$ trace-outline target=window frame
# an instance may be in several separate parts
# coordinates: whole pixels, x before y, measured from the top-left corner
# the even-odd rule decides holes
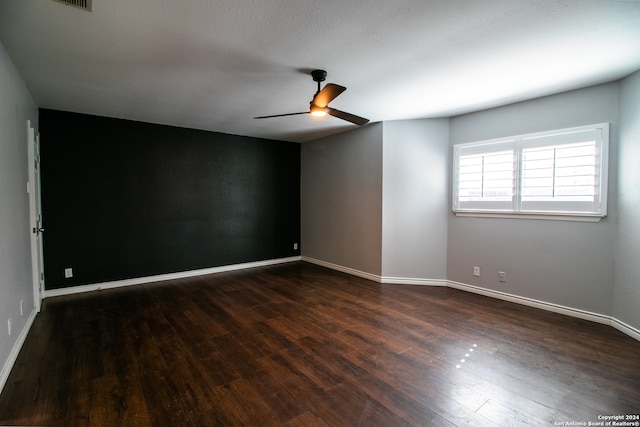
[[[609,156],[609,122],[590,125],[539,132],[453,145],[452,178],[452,211],[456,216],[512,218],[542,219],[597,222],[607,215],[608,166]],[[592,201],[569,202],[560,198],[548,201],[523,201],[523,154],[525,150],[537,147],[548,147],[552,149],[565,148],[582,140],[581,134],[587,136],[595,141],[595,175],[594,193]],[[513,169],[511,194],[487,200],[460,200],[460,178],[459,169],[461,157],[468,159],[472,156],[482,157],[484,163],[486,155],[513,150]],[[482,177],[481,190],[485,192],[485,177],[488,173],[482,168]],[[523,204],[533,206],[538,205],[537,209],[523,209]],[[558,167],[555,163],[552,169],[555,178]],[[539,206],[552,207],[546,209]]]

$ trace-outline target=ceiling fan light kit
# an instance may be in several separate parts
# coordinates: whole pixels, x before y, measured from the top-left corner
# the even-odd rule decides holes
[[[308,112],[302,112],[274,115],[254,117],[254,119],[259,119],[279,117],[296,115],[309,114],[315,117],[322,117],[329,115],[352,123],[361,126],[367,124],[369,120],[352,114],[328,107],[328,104],[339,95],[346,90],[346,87],[331,83],[326,84],[322,89],[320,83],[326,79],[327,73],[325,70],[313,70],[311,73],[313,80],[317,82],[317,90],[310,104],[310,108]]]
[[[326,109],[311,105],[310,114],[315,117],[324,117],[328,114],[327,113]]]

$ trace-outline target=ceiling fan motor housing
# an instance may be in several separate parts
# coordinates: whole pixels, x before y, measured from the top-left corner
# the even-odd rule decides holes
[[[324,70],[313,70],[311,73],[311,75],[314,81],[319,82],[325,81],[325,80],[327,76],[327,72]]]

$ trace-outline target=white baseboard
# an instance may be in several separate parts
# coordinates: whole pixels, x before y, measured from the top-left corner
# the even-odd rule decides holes
[[[363,278],[374,281],[380,283],[381,281],[381,276],[365,272],[347,267],[313,258],[309,257],[302,256],[300,260],[307,262],[328,268],[334,270],[339,271],[355,276]]]
[[[465,291],[532,307],[569,316],[612,326],[617,329],[635,339],[640,341],[640,330],[613,317],[580,309],[498,291],[448,280],[411,278],[387,277],[380,276],[332,263],[316,259],[302,256],[301,260],[360,277],[384,284],[402,284],[415,285],[446,286]]]
[[[435,279],[413,278],[407,278],[384,276],[377,275],[365,272],[340,265],[317,259],[303,256],[300,260],[311,263],[356,276],[360,277],[380,283],[387,284],[425,285],[428,286],[447,286],[447,280]]]
[[[611,320],[611,324],[613,327],[639,341],[640,341],[640,330],[629,325],[617,319],[612,317]]]
[[[26,322],[17,339],[11,351],[0,372],[0,394],[2,391],[10,374],[29,332],[37,314],[35,306],[29,315]]]
[[[46,298],[108,289],[129,286],[144,284],[169,280],[173,280],[199,276],[230,271],[260,267],[285,263],[302,260],[300,256],[292,257],[230,265],[173,273],[122,280],[85,285],[49,290],[45,290],[43,297]]]
[[[475,286],[452,281],[448,281],[450,287],[483,295],[545,310],[569,316],[604,324],[609,325],[635,339],[640,341],[640,330],[629,325],[612,316],[605,315],[584,310],[529,298],[492,290]]]
[[[511,294],[503,292],[457,282],[449,281],[448,286],[454,288],[482,295],[515,303],[545,310],[599,323],[611,325],[611,317],[604,315],[566,306]]]
[[[386,284],[400,284],[411,285],[434,286],[448,286],[447,280],[439,279],[431,279],[409,278],[404,278],[383,276],[381,279],[381,283]]]

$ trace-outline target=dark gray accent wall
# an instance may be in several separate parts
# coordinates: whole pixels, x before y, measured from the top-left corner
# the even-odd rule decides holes
[[[382,123],[377,123],[351,131],[302,144],[302,177],[301,181],[302,225],[302,248],[304,256],[375,275],[381,275],[382,209]]]
[[[450,124],[450,144],[454,144],[562,128],[606,122],[610,123],[610,146],[608,215],[600,223],[515,219],[477,218],[457,217],[450,213],[448,227],[447,275],[449,280],[605,315],[612,314],[614,259],[617,211],[617,158],[619,125],[618,118],[618,83],[611,83],[452,118]],[[499,283],[498,271],[506,271],[507,283]],[[473,266],[481,267],[480,278],[473,275]]]
[[[618,189],[618,222],[615,271],[615,281],[613,311],[613,317],[640,330],[640,222],[638,218],[640,212],[640,73],[639,71],[620,82],[620,131]]]
[[[300,242],[300,145],[295,143],[260,139],[42,109],[40,113],[42,164],[42,197],[45,233],[44,248],[46,288],[51,289],[287,257],[300,255],[294,244]],[[64,278],[64,268],[73,268],[73,278]]]

